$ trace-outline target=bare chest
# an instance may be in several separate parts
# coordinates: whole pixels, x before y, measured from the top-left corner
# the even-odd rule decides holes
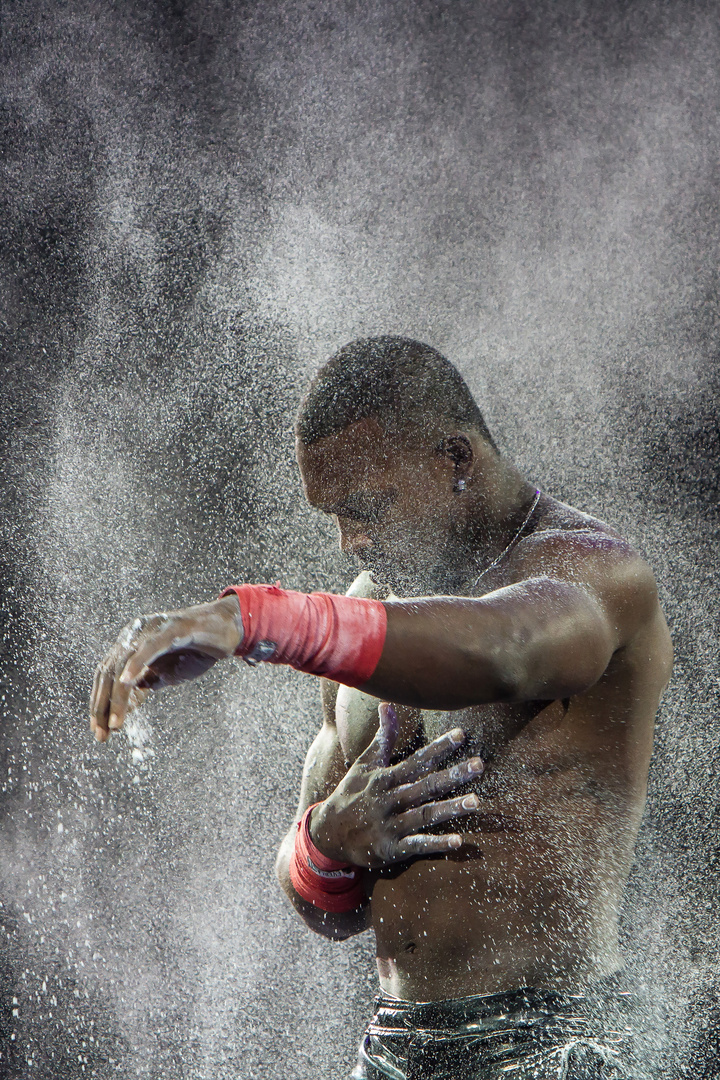
[[[517,761],[540,770],[553,765],[566,743],[559,730],[563,725],[568,708],[568,702],[528,702],[514,705],[496,704],[478,706],[458,711],[414,710],[398,706],[400,729],[395,756],[403,757],[455,727],[462,727],[466,734],[466,740],[456,757],[480,756],[489,769],[498,770],[503,762]],[[348,766],[364,750],[376,733],[379,721],[377,699],[346,687],[341,687],[337,697],[336,720],[339,738]]]

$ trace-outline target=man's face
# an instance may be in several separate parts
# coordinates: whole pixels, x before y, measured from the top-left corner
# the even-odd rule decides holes
[[[340,532],[340,549],[372,573],[377,581],[390,585],[401,596],[441,590],[457,509],[457,500],[453,495],[453,463],[435,451],[433,441],[411,443],[386,436],[378,422],[370,418],[356,422],[337,434],[326,437],[307,447],[298,441],[297,454],[305,492],[310,504],[335,518]]]

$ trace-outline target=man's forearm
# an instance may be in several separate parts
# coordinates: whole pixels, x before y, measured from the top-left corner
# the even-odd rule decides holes
[[[276,873],[279,883],[297,912],[310,929],[332,940],[344,940],[367,929],[371,925],[369,900],[361,907],[349,912],[341,913],[326,912],[310,903],[299,895],[294,888],[290,879],[289,866],[293,851],[296,828],[294,825],[280,847],[276,861]]]

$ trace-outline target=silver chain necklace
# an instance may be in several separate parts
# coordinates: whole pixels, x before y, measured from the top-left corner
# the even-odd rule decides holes
[[[519,539],[524,530],[531,518],[537,506],[541,496],[541,491],[536,487],[535,498],[531,507],[524,520],[511,540],[503,550],[478,576],[473,583],[472,588],[474,588],[485,575],[498,564]]]

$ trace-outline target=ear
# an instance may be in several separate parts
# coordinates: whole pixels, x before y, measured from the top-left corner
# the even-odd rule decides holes
[[[471,472],[474,459],[474,454],[471,442],[464,434],[454,434],[443,439],[437,448],[438,453],[450,459],[453,463],[454,484],[452,489],[456,492],[463,492],[466,488],[468,479]]]

